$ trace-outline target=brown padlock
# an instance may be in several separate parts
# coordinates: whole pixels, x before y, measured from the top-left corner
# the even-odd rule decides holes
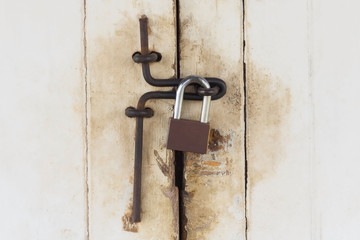
[[[180,119],[181,111],[182,107],[183,97],[185,89],[189,84],[196,83],[207,89],[210,88],[209,83],[203,78],[196,76],[188,76],[181,81],[177,90],[176,94],[176,98],[174,108],[174,114],[173,118],[170,118],[170,124],[167,144],[167,148],[174,150],[198,153],[205,154],[207,151],[208,140],[210,125],[209,127],[208,119],[210,107],[211,96],[204,96],[203,99],[201,115],[200,122],[192,120]]]

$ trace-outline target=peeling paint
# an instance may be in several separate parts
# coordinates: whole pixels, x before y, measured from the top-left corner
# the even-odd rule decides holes
[[[178,188],[176,188],[173,184],[172,186],[168,188],[163,190],[163,194],[170,199],[172,208],[173,220],[173,229],[172,238],[175,240],[179,240],[179,200],[179,193]]]
[[[164,187],[162,190],[163,194],[170,200],[171,204],[173,218],[172,220],[173,230],[172,237],[174,240],[178,240],[179,236],[179,191],[177,187],[175,185],[175,167],[174,163],[175,159],[174,152],[169,150],[170,151],[166,151],[166,162],[169,163],[164,165],[166,165],[165,169],[167,169],[167,173],[168,175],[163,174],[168,177],[168,187]],[[160,158],[159,154],[158,154],[155,149],[154,153],[156,156],[156,158]],[[161,158],[162,162],[165,162],[162,160]]]
[[[129,211],[122,217],[123,229],[124,231],[137,233],[138,232],[138,228],[137,223],[132,223],[131,220],[131,210]]]

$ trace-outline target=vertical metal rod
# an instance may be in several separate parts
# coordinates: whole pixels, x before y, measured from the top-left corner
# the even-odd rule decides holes
[[[141,186],[142,160],[142,156],[143,134],[143,117],[137,117],[136,120],[136,126],[135,147],[134,172],[133,193],[132,219],[132,222],[139,222],[141,221],[140,217],[141,205]]]
[[[135,149],[134,170],[133,193],[132,217],[132,222],[140,222],[141,220],[140,216],[141,208],[141,188],[142,166],[142,160],[143,138],[143,117],[137,117],[136,120]],[[140,30],[141,54],[148,54],[148,31],[147,27],[148,19],[144,14],[139,20],[140,24]]]
[[[144,55],[148,54],[149,50],[148,49],[148,18],[144,15],[139,19],[140,25],[140,38],[141,50],[141,54]]]

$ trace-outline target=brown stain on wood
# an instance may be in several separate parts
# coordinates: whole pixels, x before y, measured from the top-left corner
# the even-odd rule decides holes
[[[224,150],[226,145],[227,146],[228,146],[231,139],[230,136],[230,134],[226,135],[222,135],[218,129],[211,129],[209,135],[209,140],[208,149],[210,152],[214,152]]]
[[[289,128],[289,116],[291,109],[291,90],[278,78],[264,69],[259,69],[253,65],[248,64],[247,73],[247,156],[250,188],[255,186],[259,182],[275,174],[278,166],[284,158],[286,154],[284,150],[286,145],[286,135]]]
[[[189,31],[180,41],[180,49],[187,49],[181,52],[181,60],[189,66],[192,72],[199,75],[220,77],[226,82],[228,87],[226,95],[212,105],[211,110],[212,115],[210,124],[216,128],[211,130],[209,136],[208,153],[205,155],[193,154],[186,154],[185,167],[186,177],[186,190],[189,194],[186,198],[185,205],[186,217],[189,219],[186,227],[188,234],[188,239],[209,239],[211,232],[217,230],[224,221],[224,219],[231,219],[230,214],[228,215],[227,209],[230,204],[235,187],[231,183],[233,179],[242,177],[235,168],[239,168],[240,162],[245,160],[242,157],[241,152],[243,147],[240,143],[243,136],[240,131],[243,108],[243,100],[242,98],[243,86],[241,70],[242,63],[239,57],[239,62],[235,63],[231,60],[227,59],[227,54],[213,48],[212,43],[218,44],[209,39],[209,28],[201,27],[193,20],[194,16],[190,14],[182,20],[182,24],[181,28],[183,32]],[[217,196],[223,192],[224,198],[220,200]],[[242,190],[236,186],[236,192],[240,193]],[[233,71],[229,66],[234,66],[237,70]],[[233,174],[233,170],[237,171],[237,175]],[[236,157],[234,152],[240,153]],[[240,223],[238,229],[242,228]],[[231,232],[238,231],[233,229]]]
[[[213,161],[204,161],[203,164],[206,165],[214,167],[216,167],[220,166],[221,162]]]
[[[135,120],[126,117],[124,111],[127,106],[136,106],[138,99],[143,93],[153,89],[143,79],[140,65],[134,63],[131,57],[133,53],[140,50],[139,31],[139,16],[126,16],[123,21],[117,24],[114,32],[105,37],[89,38],[93,42],[88,46],[97,47],[89,51],[88,60],[89,78],[89,96],[90,116],[89,123],[90,129],[89,134],[90,142],[89,153],[92,157],[90,165],[95,178],[91,179],[96,183],[90,187],[90,195],[95,197],[102,204],[93,208],[99,208],[113,218],[115,214],[116,221],[122,221],[122,227],[124,231],[138,233],[138,224],[131,223],[131,206],[124,212],[117,211],[120,202],[124,200],[119,193],[123,191],[122,187],[133,183],[133,159],[135,128]],[[178,233],[178,194],[174,182],[173,160],[171,155],[164,161],[155,149],[155,159],[145,153],[143,157],[143,181],[150,181],[154,172],[151,168],[153,163],[157,163],[161,171],[168,179],[168,186],[158,186],[153,191],[159,190],[170,200],[173,211],[173,232]],[[154,49],[153,40],[160,37],[159,32],[170,29],[168,16],[153,16],[156,20],[156,27],[162,29],[154,31],[155,35],[149,35],[150,51],[154,50],[162,52],[160,48]],[[149,119],[144,124],[144,136],[148,136],[153,130],[153,126],[158,124],[157,120]],[[171,64],[174,60],[164,54],[160,68],[154,67],[158,71],[166,66],[172,73]],[[156,202],[154,209],[162,209],[161,202]],[[141,231],[145,232],[151,230],[143,228]],[[172,238],[177,239],[176,233]],[[151,25],[153,19],[149,19]],[[165,75],[160,77],[170,77]]]
[[[171,203],[173,218],[172,222],[173,226],[173,232],[172,237],[174,240],[178,239],[179,225],[179,205],[178,201],[179,197],[179,192],[177,187],[174,186],[176,185],[171,185],[170,187],[163,189],[163,194],[167,197],[168,197]]]
[[[120,154],[125,155],[130,153],[123,152],[120,143],[120,138],[127,139],[133,139],[133,132],[123,131],[123,129],[134,129],[134,125],[132,121],[123,121],[122,115],[124,110],[118,103],[121,99],[120,94],[129,95],[130,92],[127,86],[131,85],[131,79],[126,78],[132,70],[135,74],[137,66],[131,62],[132,47],[138,38],[138,33],[132,30],[137,28],[137,23],[136,19],[127,18],[125,25],[118,24],[118,29],[111,36],[92,39],[95,43],[88,44],[96,47],[96,50],[89,50],[92,54],[88,54],[89,84],[89,96],[90,116],[89,125],[90,129],[89,134],[90,141],[89,153],[92,157],[90,161],[90,167],[95,174],[102,175],[101,184],[98,183],[94,186],[90,186],[90,191],[97,190],[91,194],[101,201],[101,209],[112,217],[116,213],[116,217],[122,221],[122,227],[124,231],[133,232],[138,232],[137,224],[131,222],[131,206],[128,206],[123,216],[117,214],[115,210],[119,201],[118,197],[121,190],[122,183],[118,180],[118,169],[127,172],[131,172],[131,167],[125,169],[119,158]],[[133,176],[126,175],[128,181],[133,182]],[[108,148],[112,150],[104,152]],[[100,179],[95,179],[95,181],[100,181]]]
[[[131,220],[131,210],[132,212],[130,205],[129,206],[125,212],[125,213],[122,218],[122,226],[124,231],[137,233],[138,231],[138,227],[137,223],[132,223]]]
[[[204,232],[210,231],[216,227],[217,218],[218,214],[211,207],[211,205],[203,201],[198,201],[193,198],[196,198],[196,194],[203,194],[201,193],[196,193],[196,185],[193,184],[195,183],[191,177],[186,179],[190,182],[189,184],[194,186],[189,192],[185,192],[184,197],[186,216],[188,220],[186,225],[186,229],[188,237],[188,239],[203,239],[205,240],[204,236]]]
[[[145,89],[150,90],[151,86],[147,84],[143,78],[141,71],[141,65],[134,63],[131,56],[136,52],[140,51],[140,46],[139,19],[141,16],[134,16],[121,13],[126,16],[120,23],[115,24],[117,29],[106,37],[100,37],[96,39],[96,55],[88,59],[90,67],[95,67],[97,74],[100,79],[91,82],[91,90],[102,91],[109,93],[120,93],[124,96],[136,92],[143,93]],[[158,34],[174,26],[170,25],[168,16],[153,16],[149,18],[149,24],[148,28],[149,34],[149,51],[157,51],[163,54],[161,62],[155,65],[165,65],[169,68],[174,67],[173,62],[174,60],[169,58],[170,55],[162,52],[161,46],[155,49],[154,44],[158,38],[163,38]],[[152,28],[157,28],[154,34],[150,33]],[[152,70],[159,66],[151,66]],[[131,78],[128,76],[134,76]]]
[[[163,161],[159,154],[156,150],[154,150],[154,154],[157,160],[167,167],[161,167],[159,166],[160,169],[167,178],[168,180],[168,186],[164,187],[163,187],[162,191],[165,196],[170,200],[171,204],[172,211],[173,217],[172,222],[173,228],[173,232],[172,237],[174,240],[178,239],[179,225],[179,191],[177,187],[175,185],[175,159],[174,152],[169,150],[166,155],[166,161]]]
[[[215,156],[215,153],[204,155],[189,153],[187,152],[185,160],[185,168],[186,190],[184,194],[184,199],[186,216],[188,220],[187,223],[186,228],[188,235],[188,239],[207,239],[206,235],[217,227],[219,221],[218,218],[221,214],[217,208],[212,208],[214,201],[211,201],[211,194],[217,192],[219,187],[217,179],[231,175],[231,166],[230,161],[226,158],[224,159],[220,156]],[[221,134],[214,134],[217,135],[216,139],[222,139]],[[215,160],[210,160],[209,158],[215,158]],[[219,204],[224,204],[220,202]]]
[[[189,53],[185,52],[181,53],[181,57],[182,61],[190,61],[194,66],[196,70],[195,72],[210,72],[210,75],[213,71],[214,76],[218,76],[225,75],[226,71],[226,66],[222,56],[214,52],[203,46],[206,46],[204,39],[197,41],[192,41],[188,39],[180,39],[180,49],[184,48],[187,46],[191,46]],[[198,31],[203,31],[202,29],[198,28]],[[211,68],[208,67],[211,66]]]

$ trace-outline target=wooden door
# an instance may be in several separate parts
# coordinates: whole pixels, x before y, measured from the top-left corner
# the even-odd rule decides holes
[[[159,0],[142,2],[130,1],[87,1],[86,25],[89,138],[89,227],[90,239],[177,239],[181,238],[194,239],[244,239],[245,234],[244,141],[243,78],[242,59],[242,5],[235,1],[223,3],[200,1],[168,1]],[[170,78],[178,76],[198,75],[206,77],[216,77],[224,79],[229,87],[226,97],[211,103],[211,143],[208,155],[186,154],[185,161],[185,191],[180,202],[178,188],[175,184],[174,155],[165,147],[168,128],[168,120],[172,115],[173,100],[150,100],[146,106],[154,109],[155,116],[144,120],[141,223],[131,223],[130,219],[132,202],[135,120],[125,116],[124,111],[128,106],[135,106],[141,95],[152,90],[164,90],[147,84],[143,78],[140,65],[133,62],[131,57],[136,51],[140,51],[139,18],[145,14],[149,20],[149,48],[162,54],[162,61],[150,64],[152,75],[157,78]],[[183,117],[196,119],[199,115],[200,103],[184,102]],[[185,215],[179,214],[179,204],[184,204]],[[219,19],[219,15],[226,12],[229,14]],[[232,22],[232,26],[228,27],[228,22]]]
[[[360,133],[359,95],[360,33],[357,1],[312,0],[304,1],[218,1],[112,0],[46,1],[0,2],[0,27],[1,31],[0,80],[0,164],[0,235],[1,239],[137,239],[207,239],[259,240],[274,239],[359,240],[360,200],[358,169],[360,154],[358,137]],[[168,118],[172,116],[174,100],[151,100],[146,105],[155,111],[155,116],[144,120],[141,221],[133,224],[130,220],[132,206],[135,120],[124,115],[126,107],[135,106],[142,93],[159,89],[144,82],[140,65],[133,62],[132,54],[140,50],[139,18],[145,15],[149,18],[149,49],[162,54],[162,61],[150,64],[152,75],[157,78],[182,78],[189,75],[222,78],[229,89],[224,97],[211,103],[210,119],[211,129],[208,155],[186,153],[183,170],[174,165],[175,157],[165,146],[168,127]],[[198,118],[200,109],[200,102],[185,101],[183,118]],[[176,185],[175,172],[183,173],[183,190]]]

